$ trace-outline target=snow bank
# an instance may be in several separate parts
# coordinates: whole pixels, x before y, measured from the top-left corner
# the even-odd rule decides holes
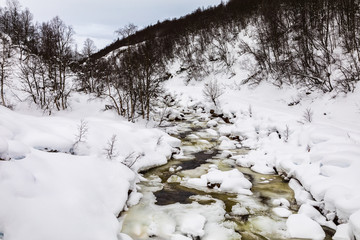
[[[0,158],[10,161],[0,161],[0,233],[4,233],[4,239],[11,240],[33,239],[37,240],[90,239],[116,239],[120,228],[117,215],[125,208],[129,190],[133,190],[129,205],[136,204],[141,196],[136,190],[135,185],[137,178],[135,171],[166,163],[173,153],[173,147],[180,146],[180,141],[171,137],[159,130],[148,128],[140,124],[133,124],[121,119],[112,113],[99,111],[104,104],[101,100],[90,104],[86,102],[86,97],[79,95],[78,100],[72,103],[73,111],[57,113],[56,116],[38,116],[38,111],[33,111],[32,115],[15,112],[0,106]],[[109,145],[109,140],[116,134],[114,153],[110,159],[106,158],[106,149]],[[87,131],[80,143],[73,145],[77,140],[79,132],[80,118],[86,125]],[[132,170],[126,166],[132,166]],[[21,109],[19,111],[29,111]]]
[[[349,224],[352,232],[356,239],[360,239],[360,211],[357,211],[357,212],[353,214],[350,218]]]

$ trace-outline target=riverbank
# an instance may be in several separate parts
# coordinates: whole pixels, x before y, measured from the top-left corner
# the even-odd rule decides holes
[[[241,141],[236,138],[220,136],[220,129],[231,126],[231,124],[226,124],[223,119],[203,112],[202,108],[194,107],[183,112],[184,120],[169,123],[173,125],[164,129],[168,131],[175,132],[174,136],[180,138],[182,142],[180,155],[176,155],[165,165],[150,170],[143,173],[145,179],[138,185],[143,197],[138,205],[132,207],[121,215],[122,232],[131,236],[134,240],[147,239],[235,239],[288,239],[292,237],[289,231],[293,226],[287,220],[290,215],[297,215],[299,208],[296,202],[293,190],[288,186],[288,182],[276,174],[262,174],[254,172],[249,168],[237,166],[236,160],[247,155],[250,149],[241,147]],[[313,229],[307,231],[303,237],[315,237],[323,239],[331,239],[335,225],[329,221],[322,222],[324,230],[314,221],[309,218],[303,223],[310,223]],[[203,218],[207,220],[200,225],[194,223],[191,218],[199,219]],[[309,208],[313,214],[317,210]],[[304,214],[304,206],[300,211]],[[193,226],[189,229],[183,226]],[[192,216],[186,218],[180,216]]]
[[[132,192],[132,198],[136,197],[137,170],[165,164],[181,142],[158,129],[146,127],[145,123],[131,123],[112,112],[103,110],[105,103],[102,99],[91,99],[85,94],[72,95],[71,110],[46,116],[36,109],[29,110],[29,105],[19,106],[14,112],[0,105],[0,239],[13,240],[62,240],[97,239],[118,240],[119,224],[117,217],[126,207],[129,192]],[[110,152],[111,142],[114,146]]]
[[[221,135],[231,135],[240,139],[242,146],[250,148],[249,154],[236,159],[238,165],[248,167],[257,172],[264,173],[272,173],[276,171],[288,178],[293,178],[299,180],[300,184],[293,184],[298,203],[307,206],[312,206],[320,210],[327,220],[333,221],[339,225],[334,239],[351,239],[355,236],[359,237],[360,232],[359,209],[360,189],[358,188],[360,165],[358,160],[360,145],[360,116],[359,109],[360,95],[358,89],[353,93],[346,95],[331,93],[327,94],[303,92],[298,89],[287,87],[282,89],[266,84],[255,86],[239,85],[241,75],[235,79],[229,79],[216,76],[219,83],[226,93],[220,97],[217,112],[229,118],[233,125],[224,127],[220,130]],[[201,82],[191,82],[186,86],[181,76],[176,76],[168,82],[168,89],[179,97],[184,108],[195,106],[202,107],[208,112],[215,107],[205,102],[202,93],[205,84],[215,76],[210,77]],[[299,219],[298,226],[302,223],[301,218],[295,217]],[[311,121],[306,120],[311,115]]]

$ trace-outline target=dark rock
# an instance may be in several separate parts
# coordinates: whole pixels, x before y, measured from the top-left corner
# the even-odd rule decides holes
[[[213,189],[215,187],[220,188],[221,184],[219,183],[214,183],[208,182],[207,185],[208,188]]]

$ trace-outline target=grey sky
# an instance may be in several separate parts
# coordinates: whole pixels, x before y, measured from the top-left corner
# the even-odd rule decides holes
[[[76,33],[75,39],[81,49],[84,41],[88,37],[94,40],[97,47],[101,48],[111,43],[115,38],[114,31],[123,26],[131,22],[140,27],[144,27],[162,20],[169,19],[187,14],[193,11],[199,7],[205,7],[219,4],[222,0],[126,0],[35,0],[19,0],[21,5],[28,8],[34,15],[35,20],[41,22],[47,21],[55,16],[59,16],[68,25],[72,25]],[[4,7],[6,0],[0,0],[0,5]]]

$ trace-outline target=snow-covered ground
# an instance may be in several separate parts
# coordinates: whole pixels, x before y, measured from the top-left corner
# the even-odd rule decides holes
[[[238,136],[243,145],[252,149],[248,155],[236,157],[237,164],[265,174],[277,172],[288,178],[293,178],[299,181],[292,184],[299,204],[306,204],[320,208],[328,221],[336,220],[340,225],[334,239],[347,239],[360,238],[360,158],[360,84],[355,92],[344,95],[340,93],[328,93],[310,92],[291,86],[285,86],[280,89],[267,83],[262,83],[258,86],[240,85],[241,81],[247,76],[247,71],[242,68],[245,64],[238,61],[239,66],[235,66],[236,74],[233,78],[219,74],[210,76],[200,82],[194,81],[185,84],[185,77],[181,75],[176,75],[176,65],[173,70],[174,77],[166,83],[167,89],[177,95],[184,107],[204,106],[208,112],[213,109],[229,118],[234,125],[220,127],[220,134]],[[293,237],[302,237],[303,228],[310,229],[314,223],[324,225],[324,220],[316,219],[305,211],[290,217],[288,221],[289,234]],[[206,83],[215,79],[217,80],[224,92],[219,101],[221,105],[216,108],[210,102],[206,102],[202,92]],[[312,237],[321,239],[323,235],[313,228],[314,232],[308,232]]]
[[[0,106],[0,158],[8,161],[0,161],[0,236],[7,240],[20,240],[27,239],[42,240],[71,239],[75,240],[84,239],[116,239],[120,228],[117,216],[126,206],[129,191],[132,191],[132,196],[136,196],[136,189],[135,184],[138,179],[137,170],[147,168],[151,166],[164,164],[171,155],[174,147],[179,146],[180,142],[157,129],[149,128],[140,123],[136,124],[130,123],[111,112],[105,112],[101,110],[104,106],[104,102],[100,100],[87,101],[88,97],[83,95],[74,95],[71,102],[72,110],[57,113],[51,116],[42,116],[41,112],[19,105],[16,112]],[[105,149],[109,147],[108,141],[116,134],[114,153],[111,160],[107,158]],[[86,129],[82,141],[74,146],[78,139],[81,120]],[[131,169],[123,164],[131,165],[137,159]]]

